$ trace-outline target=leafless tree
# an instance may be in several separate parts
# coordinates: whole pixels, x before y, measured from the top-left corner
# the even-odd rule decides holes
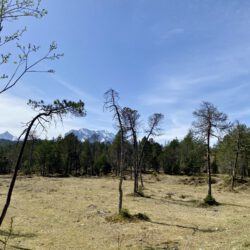
[[[139,154],[139,164],[138,162],[139,174],[142,188],[144,186],[142,174],[142,162],[144,154],[145,149],[146,141],[148,141],[150,137],[153,137],[158,136],[161,134],[161,130],[160,125],[163,119],[164,119],[164,115],[160,113],[155,113],[149,117],[148,122],[148,127],[145,132],[146,134],[146,139],[144,143],[142,145]]]
[[[122,109],[123,118],[126,128],[126,130],[131,132],[132,141],[133,145],[133,160],[134,180],[134,194],[138,193],[138,184],[139,170],[138,165],[139,167],[138,140],[138,136],[137,138],[139,121],[140,116],[137,110],[134,110],[130,108],[126,107]]]
[[[12,194],[20,167],[24,150],[31,130],[34,128],[35,130],[39,126],[46,130],[46,124],[50,124],[52,120],[53,121],[57,121],[54,119],[58,118],[62,121],[63,117],[67,114],[71,114],[75,116],[85,116],[84,105],[83,101],[75,102],[65,100],[61,101],[57,100],[52,104],[47,105],[42,101],[38,102],[30,100],[28,104],[35,110],[39,112],[31,121],[27,123],[27,128],[23,132],[20,137],[24,135],[24,140],[22,141],[22,145],[19,153],[17,161],[15,166],[13,176],[9,188],[6,201],[1,214],[0,219],[0,226],[1,226],[7,212],[8,208],[10,204]]]
[[[119,93],[112,89],[111,89],[104,93],[105,102],[104,103],[104,108],[109,111],[113,113],[113,117],[116,122],[117,122],[117,126],[120,133],[120,152],[119,173],[119,189],[118,187],[119,192],[118,211],[120,213],[122,208],[123,202],[123,190],[122,188],[124,176],[124,146],[126,130],[123,121],[122,112],[122,108],[121,108],[118,103],[119,97]]]
[[[47,10],[40,8],[41,0],[0,0],[0,49],[1,47],[0,66],[1,70],[0,77],[0,94],[6,91],[16,85],[24,75],[28,73],[43,72],[53,73],[55,71],[51,69],[45,69],[37,68],[41,61],[54,60],[59,58],[64,54],[55,53],[57,46],[55,42],[52,42],[47,52],[42,55],[37,56],[40,47],[35,45],[29,44],[26,46],[20,44],[20,40],[23,34],[26,30],[26,28],[16,30],[14,33],[8,33],[8,28],[7,31],[5,23],[7,23],[16,21],[20,18],[25,17],[33,17],[40,18],[47,14]],[[6,45],[10,44],[15,41],[18,42],[16,47],[11,46],[6,46],[5,52],[3,49]],[[13,73],[4,73],[7,63],[8,65],[8,71]]]
[[[211,137],[219,137],[223,131],[229,129],[231,125],[228,121],[228,119],[227,115],[223,113],[218,111],[218,110],[212,103],[203,101],[198,110],[194,110],[193,114],[196,119],[196,121],[192,123],[195,129],[194,131],[200,135],[200,136],[206,140],[207,152],[207,160],[208,182],[208,198],[211,197],[212,199],[212,192],[211,169],[211,154],[210,143]]]
[[[143,143],[139,150],[138,143],[138,134],[139,120],[140,116],[137,110],[134,110],[130,108],[126,107],[123,111],[124,122],[127,130],[131,132],[132,139],[133,143],[134,155],[133,153],[134,175],[134,193],[138,193],[138,180],[140,176],[140,178],[142,187],[143,187],[142,168],[142,161],[145,149],[145,143]],[[146,132],[146,141],[148,141],[151,136],[155,136],[159,135],[161,130],[159,126],[161,121],[164,117],[161,113],[156,113],[149,117],[148,124],[148,129],[144,132]]]

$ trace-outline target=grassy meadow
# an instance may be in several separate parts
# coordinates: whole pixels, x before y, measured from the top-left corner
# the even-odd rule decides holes
[[[9,211],[0,232],[1,243],[7,241],[7,249],[124,249],[200,249],[236,249],[250,249],[250,187],[247,183],[236,188],[236,192],[230,192],[224,181],[224,176],[213,177],[214,183],[213,188],[215,198],[221,203],[219,206],[207,207],[202,206],[202,200],[205,196],[207,191],[207,185],[204,177],[193,177],[158,175],[146,175],[144,193],[146,197],[135,197],[131,194],[133,189],[133,181],[128,178],[124,182],[124,207],[128,209],[131,214],[144,213],[149,216],[150,221],[114,222],[106,220],[117,212],[118,192],[118,181],[115,177],[95,178],[65,178],[19,177],[17,182]],[[10,180],[9,176],[1,176],[0,193],[0,200],[3,205]],[[13,217],[12,232],[9,234],[11,219]]]

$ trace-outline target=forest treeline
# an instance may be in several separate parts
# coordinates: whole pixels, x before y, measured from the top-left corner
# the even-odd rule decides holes
[[[70,134],[64,137],[59,136],[58,138],[51,140],[42,140],[32,136],[29,139],[22,160],[20,171],[26,175],[36,174],[44,176],[81,176],[85,175],[92,176],[100,176],[110,174],[119,175],[120,149],[120,135],[118,131],[113,143],[101,143],[97,141],[92,143],[88,141],[80,142],[74,134]],[[152,139],[147,140],[145,136],[139,143],[139,149],[144,145],[144,151],[142,159],[142,172],[163,172],[167,174],[176,175],[182,174],[189,175],[196,175],[207,171],[206,154],[206,143],[201,139],[196,137],[190,130],[183,140],[174,139],[165,145],[161,145]],[[245,125],[239,124],[231,129],[212,149],[212,173],[221,173],[231,175],[235,167],[236,173],[241,179],[249,175],[250,143],[250,129]],[[20,151],[20,145],[13,143],[8,143],[3,140],[0,144],[0,174],[7,174],[11,173],[19,151]],[[124,148],[124,170],[127,175],[133,175],[133,145],[130,140],[126,140]],[[235,162],[237,156],[237,162]]]

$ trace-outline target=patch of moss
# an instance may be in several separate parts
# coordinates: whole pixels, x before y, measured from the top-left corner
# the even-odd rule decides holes
[[[121,212],[105,218],[109,222],[119,223],[120,222],[129,222],[133,220],[133,218],[128,209],[124,208],[120,211]]]
[[[242,246],[245,248],[250,248],[250,241],[245,241],[247,242],[244,242]]]
[[[215,199],[212,195],[207,195],[204,200],[204,203],[207,205],[212,206],[216,206],[220,205]]]
[[[131,222],[144,221],[150,221],[150,219],[146,214],[140,213],[134,215],[130,214],[129,210],[125,208],[124,208],[120,211],[121,212],[108,217],[106,217],[106,219],[108,222],[119,223]]]
[[[132,217],[132,216],[129,211],[128,209],[124,208],[122,208],[119,214],[122,218],[127,219],[131,219]]]

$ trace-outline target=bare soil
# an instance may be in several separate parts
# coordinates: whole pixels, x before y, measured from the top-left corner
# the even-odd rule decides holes
[[[236,192],[230,192],[223,182],[223,176],[214,178],[213,193],[220,206],[204,207],[201,203],[207,192],[206,182],[200,177],[168,176],[164,175],[155,176],[147,175],[145,179],[145,187],[143,191],[147,197],[131,196],[133,188],[133,181],[128,179],[124,181],[124,205],[131,214],[144,213],[150,217],[150,222],[146,221],[124,222],[115,223],[105,220],[117,212],[118,194],[118,180],[112,177],[100,178],[49,178],[35,177],[31,178],[19,177],[14,192],[9,211],[0,232],[0,240],[5,241],[8,236],[11,218],[13,217],[13,231],[7,243],[7,249],[84,249],[88,250],[95,249],[142,249],[146,250],[161,249],[195,249],[199,250],[212,249],[250,249],[250,188],[247,182],[238,187]],[[6,176],[0,176],[0,203],[3,207],[10,178]]]

